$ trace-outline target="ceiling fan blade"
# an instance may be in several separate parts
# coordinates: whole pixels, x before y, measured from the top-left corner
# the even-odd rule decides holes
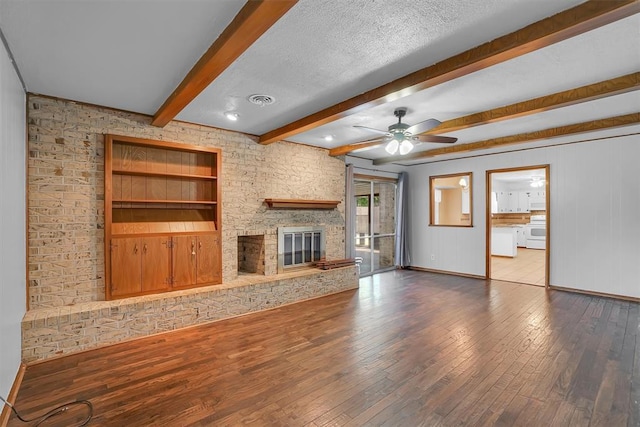
[[[412,138],[413,139],[423,142],[442,143],[455,143],[457,140],[457,138],[434,135],[419,135]]]
[[[420,134],[429,130],[441,124],[439,120],[431,118],[431,119],[426,120],[418,123],[409,127],[406,131],[414,135]]]
[[[380,134],[387,135],[390,133],[387,131],[376,129],[364,126],[356,125],[353,126],[353,127]]]

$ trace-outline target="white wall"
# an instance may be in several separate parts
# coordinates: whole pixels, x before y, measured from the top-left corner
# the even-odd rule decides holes
[[[632,135],[603,140],[464,159],[438,162],[408,167],[410,188],[410,251],[413,266],[484,276],[486,251],[486,170],[550,164],[550,206],[548,222],[550,226],[550,284],[570,288],[640,298],[640,165],[640,136]],[[441,227],[428,227],[429,203],[428,190],[429,176],[461,172],[473,171],[473,228]]]
[[[21,320],[25,312],[26,302],[26,248],[25,231],[26,167],[25,148],[26,144],[25,127],[25,94],[3,44],[0,42],[0,343],[0,394],[6,397],[13,383],[20,364],[21,348]]]

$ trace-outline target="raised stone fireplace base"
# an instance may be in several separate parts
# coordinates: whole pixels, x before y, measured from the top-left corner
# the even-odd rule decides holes
[[[22,356],[24,362],[33,362],[117,343],[155,334],[224,319],[357,288],[358,278],[355,266],[324,271],[309,269],[269,276],[248,275],[226,284],[119,300],[84,303],[63,307],[38,309],[27,312],[22,322],[23,345]]]

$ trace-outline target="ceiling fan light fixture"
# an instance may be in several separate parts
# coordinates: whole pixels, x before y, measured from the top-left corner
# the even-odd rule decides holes
[[[355,128],[384,135],[375,139],[354,144],[349,144],[350,151],[362,150],[380,145],[386,143],[385,151],[391,155],[395,155],[399,149],[400,155],[405,155],[412,151],[416,143],[424,142],[447,143],[453,143],[457,141],[457,138],[448,137],[433,135],[420,135],[442,123],[436,119],[429,119],[413,125],[412,126],[402,122],[402,118],[406,115],[407,111],[406,107],[395,108],[394,114],[398,119],[397,123],[390,125],[387,131],[360,125],[354,125]],[[348,146],[338,147],[338,150],[346,148]]]
[[[407,139],[405,139],[400,143],[399,150],[400,155],[405,155],[409,153],[414,147],[414,145]]]
[[[530,186],[534,188],[539,188],[545,185],[545,180],[541,179],[543,178],[538,176],[533,176],[531,179]]]
[[[393,139],[386,145],[385,149],[390,155],[394,155],[398,150],[399,146],[399,142],[395,139]]]

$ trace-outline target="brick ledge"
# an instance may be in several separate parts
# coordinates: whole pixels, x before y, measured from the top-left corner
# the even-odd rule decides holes
[[[319,297],[358,287],[358,279],[355,265],[332,270],[305,269],[271,276],[246,275],[225,284],[109,301],[86,302],[70,306],[34,309],[27,312],[22,321],[22,356],[24,362],[32,362],[95,348],[145,336],[264,310],[296,302]]]

